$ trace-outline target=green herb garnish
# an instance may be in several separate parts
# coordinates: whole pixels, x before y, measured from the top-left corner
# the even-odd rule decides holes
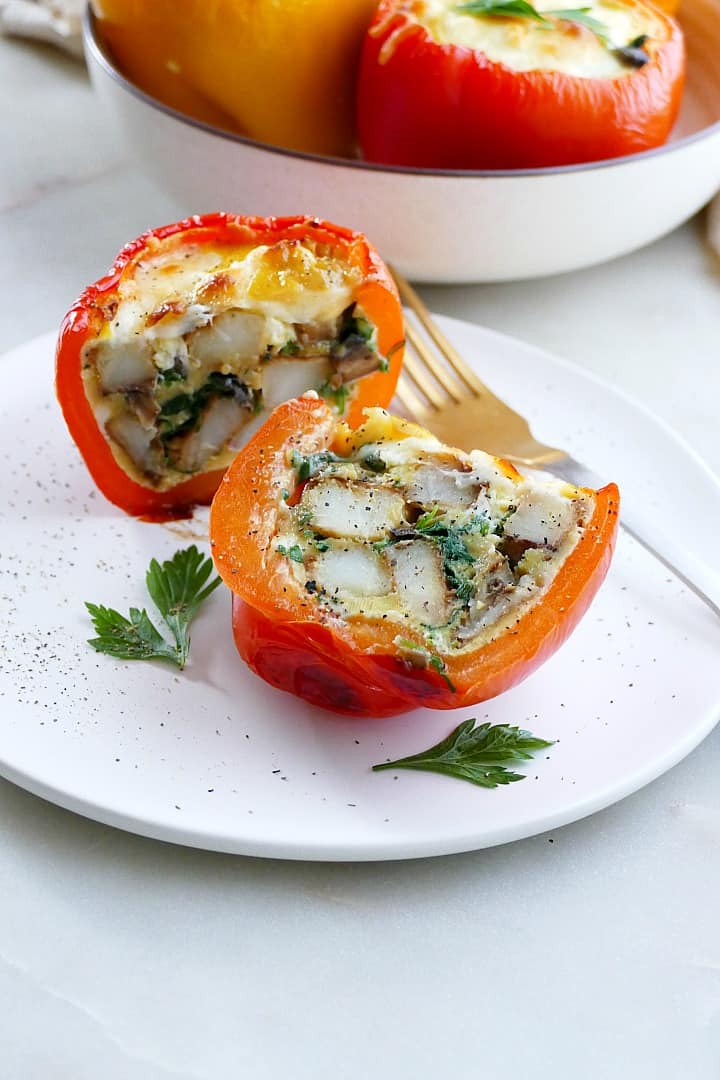
[[[379,454],[375,452],[369,452],[358,459],[361,466],[365,469],[374,473],[379,474],[385,473],[387,469],[387,464]]]
[[[440,549],[445,577],[448,585],[462,602],[469,600],[475,592],[475,586],[462,572],[462,568],[474,563],[475,559],[466,546],[462,536],[471,531],[477,531],[484,535],[489,531],[489,522],[485,519],[473,518],[465,526],[456,526],[445,520],[443,511],[436,507],[432,509],[422,514],[411,530],[401,530],[402,535],[397,538],[411,538],[419,535],[435,542]]]
[[[608,28],[590,14],[593,8],[585,7],[574,9],[557,9],[540,12],[527,0],[468,0],[455,9],[461,13],[478,17],[493,17],[528,18],[543,24],[550,25],[553,20],[565,20],[584,26],[590,30],[607,46],[612,48],[608,41]]]
[[[290,559],[291,560],[300,563],[304,563],[304,556],[302,550],[298,544],[294,544],[289,548],[281,544],[278,544],[276,549],[279,554]]]
[[[526,776],[509,770],[505,764],[530,760],[533,753],[551,746],[552,742],[535,737],[529,732],[516,727],[486,723],[476,726],[473,718],[461,723],[441,742],[420,753],[393,761],[374,765],[373,771],[401,768],[434,772],[464,780],[487,789],[523,780]]]
[[[295,356],[301,351],[299,343],[293,339],[289,339],[282,347],[279,351],[279,354],[283,356]]]
[[[145,609],[130,608],[129,619],[113,609],[87,602],[86,606],[98,636],[87,641],[95,650],[121,659],[136,660],[160,659],[170,661],[182,669],[187,661],[190,645],[189,627],[201,604],[222,583],[218,575],[208,582],[213,568],[212,559],[202,555],[193,544],[161,564],[153,558],[146,575],[146,587],[162,618],[172,635],[174,643],[170,643],[157,630]]]
[[[303,482],[319,474],[328,464],[341,462],[346,463],[346,459],[340,457],[330,451],[323,451],[305,456],[296,451],[292,451],[290,457],[290,463],[297,471],[298,482]]]

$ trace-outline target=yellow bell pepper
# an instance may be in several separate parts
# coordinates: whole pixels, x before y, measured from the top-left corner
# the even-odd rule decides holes
[[[354,102],[357,67],[364,34],[377,5],[377,0],[186,0],[92,0],[103,36],[122,70],[146,92],[182,112],[252,138],[295,149],[327,154],[348,155],[354,152]]]

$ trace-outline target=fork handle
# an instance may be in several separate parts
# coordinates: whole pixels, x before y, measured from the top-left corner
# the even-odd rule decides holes
[[[652,543],[643,536],[646,530],[641,520],[635,520],[636,515],[622,508],[620,518],[620,525],[630,535],[711,609],[720,618],[720,575],[683,545],[667,534],[663,534],[659,541]]]

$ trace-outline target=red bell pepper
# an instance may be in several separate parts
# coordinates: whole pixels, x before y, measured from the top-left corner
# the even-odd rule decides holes
[[[194,505],[209,503],[225,469],[202,470],[163,489],[133,474],[126,466],[88,399],[83,379],[84,349],[113,322],[123,286],[133,281],[143,263],[164,251],[182,258],[189,251],[223,250],[231,252],[236,248],[308,243],[338,259],[358,280],[352,298],[376,332],[374,347],[381,358],[388,358],[383,370],[374,371],[354,381],[346,418],[351,425],[360,421],[365,405],[387,404],[392,398],[402,362],[403,324],[402,313],[394,282],[375,249],[361,234],[309,217],[262,218],[212,212],[149,231],[124,247],[107,275],[85,290],[62,322],[56,353],[56,391],[70,433],[103,495],[128,513],[152,519],[186,515]]]
[[[533,606],[523,609],[489,639],[481,633],[478,643],[454,652],[450,646],[439,654],[421,627],[384,605],[383,613],[358,612],[348,617],[322,601],[316,556],[277,542],[293,505],[302,523],[312,520],[304,510],[303,492],[310,490],[312,469],[297,462],[317,463],[322,459],[310,456],[330,451],[344,458],[352,441],[323,402],[307,396],[279,407],[229,468],[211,506],[210,532],[213,555],[219,573],[232,591],[232,623],[237,650],[253,671],[274,686],[335,712],[383,717],[421,706],[444,710],[473,705],[515,685],[548,659],[571,633],[592,600],[610,565],[618,524],[618,490],[611,484],[596,493],[581,489],[580,497],[590,497],[588,517],[577,541]],[[433,438],[421,428],[389,419],[395,437]],[[511,482],[523,480],[508,462],[487,458]],[[413,528],[391,530],[383,543],[406,543]],[[422,590],[427,583],[427,569],[414,569],[415,587]],[[436,505],[425,520],[437,522],[441,516]],[[341,556],[353,541],[338,545]],[[370,543],[365,552],[383,550]],[[316,546],[327,551],[328,539]],[[370,466],[380,469],[376,455]],[[448,450],[437,442],[438,453]],[[372,512],[370,502],[361,511]]]
[[[584,76],[546,68],[519,70],[465,44],[436,40],[427,24],[424,0],[382,0],[365,39],[358,86],[357,119],[362,152],[369,161],[415,167],[486,170],[560,166],[619,157],[659,146],[666,140],[679,110],[685,64],[682,32],[673,19],[642,0],[622,0],[628,9],[650,32],[629,43],[609,44],[585,23],[555,17],[542,20],[498,15],[487,17],[519,34],[518,67],[523,68],[522,42],[530,35],[562,36],[626,59],[627,71],[610,77]]]

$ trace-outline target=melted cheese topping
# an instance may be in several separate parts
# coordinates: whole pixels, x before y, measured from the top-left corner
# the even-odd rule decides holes
[[[382,410],[369,410],[368,425],[348,435],[341,455],[321,453],[312,458],[292,461],[300,478],[310,474],[296,505],[278,507],[278,529],[272,545],[287,559],[286,571],[325,613],[340,619],[394,620],[400,640],[410,631],[440,656],[475,648],[511,627],[525,611],[538,602],[577,543],[593,511],[591,495],[555,479],[542,480],[509,475],[502,462],[478,450],[468,454],[446,447],[427,433],[397,421]]]
[[[271,246],[264,245],[240,247],[166,244],[161,241],[152,245],[148,254],[136,263],[133,274],[120,282],[118,310],[106,330],[111,339],[124,339],[143,331],[151,340],[177,336],[208,323],[210,314],[232,309],[256,312],[272,322],[317,322],[335,317],[346,307],[359,280],[359,272],[342,264],[338,259],[297,241],[283,241]],[[161,317],[148,324],[158,313]]]
[[[612,48],[625,46],[644,34],[650,39],[643,48],[652,49],[652,39],[663,40],[666,32],[660,18],[651,7],[624,3],[620,0],[584,0],[580,7],[605,27],[608,45],[588,27],[570,21],[553,19],[550,24],[526,17],[476,16],[459,11],[459,0],[423,0],[412,7],[414,15],[440,44],[462,45],[485,54],[491,61],[502,64],[515,71],[550,70],[581,78],[616,78],[630,75],[635,69],[622,61]],[[533,7],[541,13],[574,7],[554,0],[533,0]]]
[[[107,303],[108,316],[98,337],[87,342],[83,355],[83,380],[86,394],[118,464],[138,483],[163,491],[196,474],[226,467],[269,409],[312,388],[326,392],[341,412],[354,391],[343,384],[383,365],[375,346],[375,331],[352,302],[362,273],[319,245],[288,239],[272,245],[209,247],[174,237],[151,241],[147,252],[126,271],[119,283],[116,297]]]

